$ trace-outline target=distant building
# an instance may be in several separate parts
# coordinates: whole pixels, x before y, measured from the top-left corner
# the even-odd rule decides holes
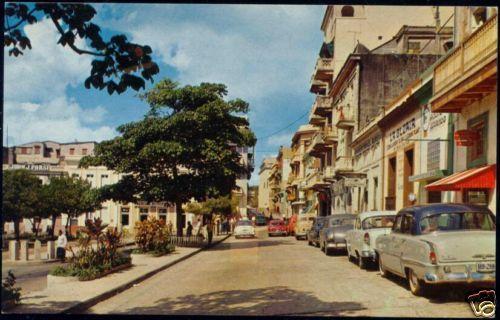
[[[265,213],[269,210],[270,206],[269,200],[270,195],[269,178],[271,170],[273,165],[276,161],[275,158],[264,158],[259,170],[259,179],[258,202],[258,207],[261,212]]]

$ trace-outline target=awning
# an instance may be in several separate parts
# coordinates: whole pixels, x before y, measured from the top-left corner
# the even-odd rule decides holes
[[[490,165],[472,169],[456,173],[430,184],[425,187],[427,191],[458,191],[462,189],[480,188],[483,189],[491,189],[495,187],[496,168],[496,164]]]

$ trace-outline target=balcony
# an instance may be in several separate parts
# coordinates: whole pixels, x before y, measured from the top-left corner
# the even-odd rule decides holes
[[[329,126],[325,127],[323,131],[325,143],[328,144],[330,144],[337,143],[338,139],[338,131],[337,127],[336,127]]]
[[[355,124],[353,108],[348,106],[341,106],[336,108],[335,115],[333,122],[336,127],[347,130],[354,127]]]
[[[316,63],[315,69],[313,75],[313,79],[317,80],[326,81],[331,81],[331,80],[333,76],[333,59],[331,58],[323,58],[319,57]]]
[[[325,143],[324,136],[322,131],[317,131],[319,132],[316,132],[312,139],[310,144],[306,150],[306,153],[310,154],[312,156],[316,156],[320,155],[328,150],[327,144]]]
[[[327,118],[322,117],[317,115],[312,112],[311,113],[309,117],[309,124],[317,126],[321,126],[325,123],[326,119]]]
[[[465,107],[491,93],[496,92],[496,80],[497,69],[496,62],[497,58],[498,28],[498,19],[496,14],[487,21],[456,48],[451,51],[442,61],[438,63],[434,69],[434,96],[431,102],[431,108],[433,112],[461,112],[462,108]]]
[[[328,186],[329,185],[323,178],[323,173],[319,170],[309,176],[306,180],[306,185],[305,189],[311,189],[316,190],[324,188]]]
[[[349,156],[341,156],[340,158],[339,156],[335,162],[334,167],[335,174],[338,174],[348,172],[352,172],[353,170],[353,158]]]
[[[332,112],[332,108],[333,98],[321,96],[317,96],[315,101],[313,105],[312,112],[314,114],[323,117],[327,117]]]
[[[311,82],[310,92],[316,94],[321,95],[325,95],[328,91],[328,83],[323,81],[316,80],[313,78],[312,77]]]
[[[333,166],[328,166],[323,169],[323,179],[326,181],[330,181],[334,179],[335,171]]]

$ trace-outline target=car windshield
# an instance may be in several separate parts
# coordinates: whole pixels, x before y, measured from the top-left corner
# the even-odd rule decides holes
[[[470,230],[482,230],[491,231],[496,230],[495,222],[490,214],[481,212],[468,212],[464,213],[444,213],[431,215],[420,220],[420,228],[422,235],[436,231],[447,231]]]
[[[346,218],[338,218],[330,219],[329,221],[329,225],[330,227],[343,225],[347,225],[354,224],[354,218],[348,217]]]
[[[285,223],[282,221],[271,221],[270,224],[271,225],[275,226],[278,225],[282,225]]]
[[[362,228],[364,229],[383,228],[392,228],[395,218],[395,216],[373,216],[367,218],[363,220],[362,224]]]
[[[239,226],[252,226],[252,222],[249,220],[241,220],[239,221],[238,221],[236,225]]]

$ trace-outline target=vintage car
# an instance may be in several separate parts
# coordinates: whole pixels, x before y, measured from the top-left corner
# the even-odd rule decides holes
[[[234,233],[236,239],[238,239],[242,237],[255,237],[255,229],[253,224],[251,220],[246,219],[242,219],[238,221],[237,221],[235,226]]]
[[[360,268],[364,270],[369,262],[375,262],[375,242],[377,237],[381,235],[390,233],[393,225],[396,214],[396,211],[371,211],[360,213],[356,218],[353,229],[346,232],[346,239],[347,253],[349,260],[356,259]]]
[[[272,220],[269,222],[268,229],[268,236],[272,236],[277,235],[287,236],[288,234],[287,226],[283,220]]]
[[[328,256],[332,249],[339,249],[346,250],[345,234],[347,231],[352,229],[353,227],[356,216],[352,214],[335,214],[326,217],[326,220],[322,228],[319,233],[319,239],[320,247]]]
[[[379,236],[376,241],[376,251],[381,275],[385,276],[388,272],[398,275],[407,279],[412,293],[416,295],[424,295],[429,287],[434,284],[453,283],[488,286],[494,284],[496,271],[495,258],[496,228],[494,215],[489,209],[483,206],[460,204],[431,204],[405,208],[398,212],[394,225],[390,234]]]
[[[311,227],[313,223],[315,216],[314,216],[310,214],[302,214],[298,215],[297,221],[295,225],[294,232],[295,237],[297,240],[302,239],[306,239],[307,233],[307,232]]]
[[[317,248],[319,245],[319,232],[323,226],[324,223],[326,219],[326,217],[322,216],[317,216],[319,217],[314,217],[314,219],[313,223],[311,227],[308,231],[306,235],[306,241],[307,239],[309,245],[313,245],[314,244]]]

